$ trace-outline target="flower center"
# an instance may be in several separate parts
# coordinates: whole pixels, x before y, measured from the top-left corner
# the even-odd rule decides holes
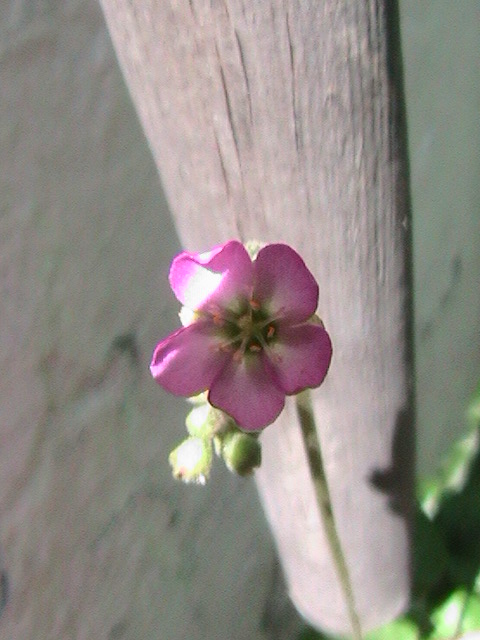
[[[248,300],[238,313],[222,309],[212,313],[213,321],[218,327],[223,339],[220,349],[234,352],[234,357],[240,359],[247,353],[258,353],[265,349],[275,338],[277,329],[275,322],[265,310],[254,300]]]

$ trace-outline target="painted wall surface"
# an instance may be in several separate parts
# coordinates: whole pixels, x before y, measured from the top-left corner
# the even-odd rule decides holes
[[[165,457],[182,434],[185,403],[167,397],[152,383],[146,367],[155,341],[176,326],[176,305],[165,278],[171,257],[179,248],[153,162],[121,78],[99,8],[93,0],[7,0],[0,5],[0,365],[0,545],[2,568],[0,575],[0,639],[192,639],[237,639],[292,638],[301,623],[286,598],[270,536],[251,481],[238,481],[218,469],[207,488],[186,488],[173,483]],[[424,3],[402,0],[402,11],[413,186],[417,377],[419,405],[419,468],[424,473],[433,469],[451,440],[462,430],[462,412],[479,370],[480,280],[479,225],[479,75],[475,64],[479,25],[478,4],[473,1]]]
[[[147,367],[155,343],[177,325],[177,307],[166,278],[170,259],[179,247],[153,163],[121,77],[99,7],[93,0],[10,1],[0,3],[0,358],[3,374],[0,378],[0,604],[0,639],[45,640],[143,640],[188,638],[198,640],[291,638],[301,622],[288,600],[269,533],[252,480],[240,481],[219,468],[208,487],[186,487],[172,481],[167,454],[184,435],[185,402],[168,397],[153,383]]]
[[[480,40],[480,4],[474,0],[455,3],[439,0],[433,3],[401,0],[401,8],[413,204],[414,271],[415,287],[417,388],[418,408],[418,470],[425,474],[434,470],[452,442],[465,428],[465,405],[480,377],[480,181],[480,121],[478,117],[480,101],[480,71],[478,63],[478,44]]]

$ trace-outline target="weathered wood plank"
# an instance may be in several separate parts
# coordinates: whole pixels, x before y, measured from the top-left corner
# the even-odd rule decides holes
[[[203,249],[232,237],[287,242],[301,253],[320,283],[320,313],[334,340],[334,361],[326,384],[313,395],[341,539],[344,544],[364,627],[372,627],[396,615],[408,601],[409,570],[408,535],[408,499],[412,477],[413,435],[408,341],[409,335],[408,207],[397,55],[392,27],[397,17],[389,13],[396,3],[379,0],[328,0],[317,2],[234,0],[101,0],[117,53],[158,167],[180,236],[188,249]],[[348,624],[316,509],[292,405],[264,435],[264,463],[256,478],[278,545],[294,602],[310,621],[333,630],[344,630]]]

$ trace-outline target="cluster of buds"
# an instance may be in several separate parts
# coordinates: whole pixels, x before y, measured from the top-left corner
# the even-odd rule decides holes
[[[261,464],[259,432],[274,422],[283,410],[287,396],[294,396],[305,389],[318,387],[326,376],[332,356],[331,340],[316,312],[319,294],[318,284],[298,253],[287,245],[279,243],[266,245],[231,240],[204,253],[182,252],[173,259],[168,277],[173,291],[182,306],[180,317],[182,326],[158,343],[153,353],[150,369],[155,380],[166,390],[178,396],[193,398],[193,407],[186,420],[189,437],[172,452],[169,459],[174,476],[186,482],[204,484],[210,473],[215,453],[224,460],[230,471],[246,476]]]
[[[193,406],[186,419],[186,426],[189,436],[170,453],[169,460],[174,477],[186,483],[204,484],[208,478],[213,464],[214,454],[223,459],[228,469],[232,472],[242,476],[250,475],[261,463],[261,446],[259,440],[259,433],[246,433],[239,428],[233,419],[222,411],[213,407],[208,402],[206,392],[189,399]]]

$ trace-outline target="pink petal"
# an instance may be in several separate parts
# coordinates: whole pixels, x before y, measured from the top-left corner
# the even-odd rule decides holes
[[[188,397],[206,390],[231,356],[219,350],[218,339],[211,326],[200,322],[196,322],[188,326],[181,328],[167,337],[157,345],[153,354],[150,369],[155,380],[165,389],[174,394]]]
[[[277,330],[278,334],[278,340],[271,344],[268,355],[276,371],[277,383],[287,395],[295,394],[305,388],[314,388],[320,385],[326,376],[332,356],[332,345],[328,334],[322,325],[312,324],[303,324],[294,326],[279,326]]]
[[[285,394],[277,386],[269,371],[270,366],[267,361],[267,370],[259,355],[248,355],[239,362],[232,359],[225,367],[214,381],[211,386],[208,398],[211,404],[232,416],[239,426],[245,430],[259,430],[271,423],[277,418],[283,408],[285,400]]]
[[[292,322],[302,322],[306,320],[315,312],[318,302],[318,285],[302,259],[292,248],[284,244],[271,244],[260,250],[254,264],[255,273],[253,298],[263,306],[264,304],[271,316],[286,319]]]
[[[244,299],[250,297],[253,275],[253,264],[243,245],[237,241],[230,241],[205,253],[194,253],[184,252],[175,257],[170,268],[169,280],[172,288],[178,300],[184,305],[193,310],[197,310],[209,302],[217,306],[224,307],[234,303],[239,298]]]

